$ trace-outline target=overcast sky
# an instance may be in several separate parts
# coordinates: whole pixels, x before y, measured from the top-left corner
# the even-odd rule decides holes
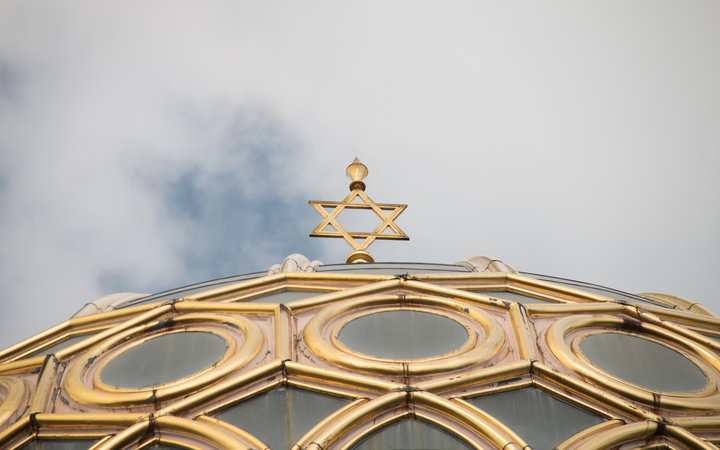
[[[477,2],[193,2],[1,1],[0,12],[0,349],[67,319],[86,302],[115,291],[155,292],[208,279],[266,269],[293,252],[326,262],[342,262],[350,249],[341,241],[307,237],[320,218],[306,200],[341,200],[347,193],[346,167],[356,155],[370,168],[366,191],[375,201],[410,205],[397,222],[412,240],[380,243],[370,248],[377,259],[451,263],[483,253],[524,270],[593,282],[632,292],[666,292],[695,300],[720,313],[717,279],[720,240],[720,5],[717,1]]]

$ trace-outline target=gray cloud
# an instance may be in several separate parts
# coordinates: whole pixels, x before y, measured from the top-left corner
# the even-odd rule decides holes
[[[146,2],[132,7],[125,4],[4,2],[0,7],[0,230],[0,347],[64,320],[84,303],[114,290],[157,290],[214,277],[264,269],[295,251],[330,263],[342,260],[349,251],[344,242],[306,238],[320,218],[307,204],[307,199],[341,199],[348,192],[343,168],[357,155],[370,169],[367,192],[378,201],[410,204],[398,222],[411,237],[410,243],[381,242],[372,247],[377,259],[452,262],[478,254],[491,254],[521,269],[596,282],[633,292],[657,290],[692,298],[720,312],[720,301],[714,293],[715,254],[720,250],[720,179],[714,173],[720,162],[720,6],[714,3],[680,4],[656,1],[635,3],[494,5],[477,3],[364,5],[258,5],[240,2],[204,4]]]

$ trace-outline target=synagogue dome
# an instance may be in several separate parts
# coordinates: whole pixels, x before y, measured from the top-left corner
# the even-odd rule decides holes
[[[367,168],[356,159],[348,168],[350,193],[342,202],[310,201],[323,219],[310,236],[344,238],[353,249],[344,263],[325,264],[294,253],[266,270],[193,284],[156,294],[118,293],[87,303],[72,318],[0,352],[0,447],[11,449],[267,449],[484,449],[713,448],[720,443],[720,319],[697,303],[661,293],[632,294],[590,283],[521,271],[490,256],[477,256],[452,264],[420,262],[376,262],[367,247],[376,239],[409,239],[394,221],[407,205],[376,203],[364,192]],[[346,209],[365,210],[377,215],[380,224],[372,231],[345,230],[336,219]]]
[[[631,294],[598,285],[521,271],[490,257],[475,257],[453,264],[385,262],[328,265],[293,254],[266,271],[208,281],[152,295],[132,293],[105,297],[82,308],[69,320],[0,352],[0,446],[13,449],[234,448],[538,448],[580,449],[622,447],[710,448],[720,441],[720,320],[709,311],[684,299],[662,294]]]

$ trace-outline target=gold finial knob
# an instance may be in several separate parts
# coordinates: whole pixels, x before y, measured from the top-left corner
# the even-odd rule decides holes
[[[350,192],[341,202],[329,201],[319,201],[309,200],[310,205],[323,217],[322,222],[310,233],[310,237],[342,237],[354,250],[346,259],[347,263],[372,263],[374,259],[367,249],[376,239],[409,240],[408,236],[393,222],[408,206],[404,204],[397,204],[375,203],[364,191],[366,186],[362,180],[368,175],[368,168],[356,158],[346,169],[346,173],[351,179]],[[368,232],[352,231],[345,230],[337,220],[338,216],[346,209],[357,210],[365,210],[374,215],[382,222],[376,228]]]
[[[351,178],[351,182],[349,186],[351,191],[358,189],[364,191],[366,186],[362,180],[368,175],[368,170],[366,166],[360,162],[356,156],[354,160],[346,169],[347,176]]]

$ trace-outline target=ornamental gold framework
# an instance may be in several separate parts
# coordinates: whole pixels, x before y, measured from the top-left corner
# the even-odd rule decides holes
[[[321,222],[310,234],[311,237],[342,237],[353,248],[353,252],[347,257],[346,263],[374,262],[373,256],[366,250],[377,239],[400,240],[409,240],[408,236],[393,222],[408,206],[403,204],[375,203],[364,191],[366,186],[363,180],[368,174],[368,168],[356,158],[346,169],[346,173],[351,179],[350,192],[342,202],[326,201],[309,201],[310,205],[324,218]],[[372,232],[347,231],[335,219],[346,209],[371,210],[383,221]],[[355,239],[363,239],[360,243]],[[390,211],[389,215],[384,211]]]
[[[720,443],[719,342],[711,337],[720,335],[720,320],[711,315],[692,313],[684,302],[664,297],[669,306],[621,304],[607,297],[509,272],[471,272],[407,276],[321,273],[280,273],[191,294],[170,302],[149,303],[90,316],[74,318],[0,353],[0,447],[15,449],[35,439],[90,439],[94,449],[145,448],[159,443],[187,448],[265,448],[261,437],[214,417],[217,412],[279,387],[295,387],[346,399],[349,403],[316,424],[295,442],[295,448],[349,448],[386,426],[408,418],[423,421],[458,438],[472,448],[522,449],[527,443],[506,424],[471,404],[468,399],[532,387],[603,417],[604,423],[584,430],[557,444],[562,449],[592,449],[653,440],[675,447],[712,448],[708,442]],[[708,380],[699,391],[683,393],[652,391],[611,376],[586,361],[574,343],[584,335],[619,331],[664,343],[696,363]],[[337,328],[356,317],[390,309],[420,311],[454,320],[469,330],[467,341],[452,353],[416,360],[389,360],[352,351],[337,339]],[[194,331],[213,333],[227,342],[227,351],[212,368],[163,385],[137,389],[118,388],[99,383],[98,373],[118,354],[155,337]],[[307,291],[309,297],[280,304],[250,303],[269,295],[290,291]],[[39,351],[72,335],[86,338],[46,357],[33,356]],[[544,303],[522,304],[494,296],[500,290],[532,296]],[[468,264],[478,270],[488,266]]]
[[[278,424],[269,424],[266,430],[249,430],[249,424],[224,419],[223,413],[279,389],[295,389],[345,401],[343,406],[320,417],[291,443],[293,449],[349,449],[405,420],[422,422],[471,448],[524,449],[535,436],[524,436],[474,401],[530,388],[600,419],[600,423],[575,430],[552,444],[560,449],[637,448],[711,448],[720,443],[720,319],[696,303],[664,294],[641,294],[623,302],[597,292],[592,286],[521,274],[493,257],[477,257],[452,265],[398,265],[392,275],[372,273],[373,264],[348,264],[343,272],[324,271],[321,264],[294,254],[264,275],[213,286],[203,284],[143,298],[110,311],[73,318],[0,352],[0,447],[16,450],[38,441],[63,441],[98,449],[151,448],[158,444],[187,449],[228,448],[264,448]],[[342,339],[341,332],[351,322],[385,312],[420,313],[455,323],[467,336],[451,350],[423,357],[392,358],[363,353]],[[583,339],[611,334],[642,339],[675,352],[697,368],[703,385],[680,392],[651,389],[608,372],[583,353]],[[375,203],[364,193],[367,168],[356,159],[347,169],[351,193],[341,202],[309,202],[324,218],[310,236],[343,237],[353,248],[347,263],[374,261],[366,249],[376,239],[408,239],[394,221],[407,205]],[[120,387],[101,376],[114,362],[158,338],[169,339],[189,333],[204,333],[222,341],[225,348],[210,367],[196,367],[192,373],[146,387]],[[370,209],[382,222],[371,232],[345,231],[336,220],[345,209]],[[312,412],[301,407],[283,411],[285,421]],[[532,420],[547,420],[541,413]]]

